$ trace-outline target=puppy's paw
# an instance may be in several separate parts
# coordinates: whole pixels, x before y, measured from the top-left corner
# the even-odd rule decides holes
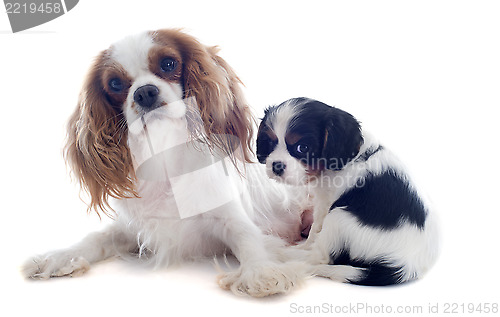
[[[229,290],[238,295],[249,295],[255,297],[263,297],[271,295],[287,293],[295,286],[301,283],[305,275],[303,267],[296,264],[288,263],[280,264],[270,263],[266,265],[264,264],[252,267],[248,265],[240,267],[237,271],[225,273],[218,277],[218,283],[221,288]]]
[[[29,260],[23,265],[22,270],[23,275],[28,278],[44,280],[53,277],[69,276],[73,277],[80,276],[90,269],[90,263],[85,258],[78,256],[79,257],[74,257],[64,252],[54,253],[43,256],[35,257]]]

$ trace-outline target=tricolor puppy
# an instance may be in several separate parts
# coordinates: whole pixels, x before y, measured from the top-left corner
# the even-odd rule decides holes
[[[315,100],[298,97],[267,109],[259,129],[257,143],[257,155],[260,162],[266,165],[268,176],[280,182],[304,186],[304,191],[310,190],[314,198],[314,221],[305,246],[306,256],[298,252],[316,270],[316,274],[349,283],[364,285],[387,285],[407,282],[421,277],[433,264],[437,256],[438,238],[432,210],[419,193],[405,169],[393,154],[372,137],[361,129],[359,122],[349,113]]]

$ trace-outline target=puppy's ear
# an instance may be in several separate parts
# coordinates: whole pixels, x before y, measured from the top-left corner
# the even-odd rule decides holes
[[[359,122],[350,114],[342,110],[332,107],[329,111],[328,116],[324,119],[326,120],[324,140],[322,154],[322,158],[326,164],[325,168],[332,170],[340,170],[357,155],[363,142],[363,139]]]
[[[90,196],[89,210],[93,209],[98,213],[102,211],[109,216],[108,210],[112,210],[108,202],[108,197],[122,198],[137,197],[134,187],[135,176],[130,153],[127,143],[127,126],[123,114],[111,105],[103,90],[101,76],[106,53],[104,51],[96,60],[89,72],[80,95],[78,104],[68,124],[67,142],[65,148],[65,158],[82,187]]]
[[[189,98],[193,97],[203,122],[203,132],[209,144],[223,150],[233,159],[234,140],[240,144],[245,160],[251,161],[252,149],[253,128],[255,121],[244,97],[240,87],[241,82],[233,70],[224,59],[217,55],[218,49],[214,47],[205,47],[194,38],[177,30],[159,30],[156,35],[172,39],[178,45],[183,57],[183,70],[182,79],[185,98],[189,104]],[[233,137],[229,139],[222,137],[228,135]]]
[[[275,134],[269,127],[267,123],[267,115],[268,111],[266,108],[265,112],[265,116],[259,126],[257,135],[256,148],[256,155],[258,160],[260,164],[265,164],[267,157],[271,154],[278,142]]]

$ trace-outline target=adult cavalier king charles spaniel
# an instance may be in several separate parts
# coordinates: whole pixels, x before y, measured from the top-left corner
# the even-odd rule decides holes
[[[261,165],[252,163],[251,141],[255,122],[240,90],[240,81],[231,68],[217,53],[217,48],[204,46],[192,37],[178,30],[160,30],[126,37],[98,55],[88,74],[76,109],[69,122],[65,156],[81,186],[90,196],[89,208],[117,218],[110,226],[101,232],[92,233],[76,245],[30,259],[24,266],[25,276],[37,279],[64,276],[76,276],[88,270],[91,264],[115,256],[139,258],[158,266],[165,266],[187,260],[229,253],[235,254],[241,265],[236,271],[222,273],[218,279],[219,286],[239,294],[246,294],[257,297],[286,292],[308,275],[309,267],[298,261],[290,261],[286,245],[296,243],[309,225],[303,211],[310,207],[307,194],[296,188],[285,186],[268,179]]]

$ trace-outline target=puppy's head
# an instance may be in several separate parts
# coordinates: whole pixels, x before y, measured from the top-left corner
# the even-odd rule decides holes
[[[197,131],[209,144],[233,155],[232,146],[220,135],[230,135],[237,139],[243,151],[244,159],[250,162],[253,118],[240,89],[240,81],[231,68],[217,53],[217,48],[204,46],[194,38],[178,30],[160,30],[127,37],[100,53],[91,67],[81,92],[78,104],[68,126],[68,139],[65,152],[66,157],[81,185],[91,196],[90,208],[104,210],[109,208],[107,197],[124,198],[137,196],[131,150],[127,143],[127,132],[134,122],[144,122],[144,117],[156,120],[155,124],[168,126],[187,116],[187,99],[196,109],[202,131]]]
[[[268,176],[279,181],[294,185],[304,184],[310,181],[311,177],[317,177],[322,170],[339,170],[357,155],[363,140],[360,125],[356,119],[348,113],[315,100],[304,98],[295,98],[284,102],[279,105],[268,108],[259,128],[257,142],[257,156],[260,163],[266,164]]]

